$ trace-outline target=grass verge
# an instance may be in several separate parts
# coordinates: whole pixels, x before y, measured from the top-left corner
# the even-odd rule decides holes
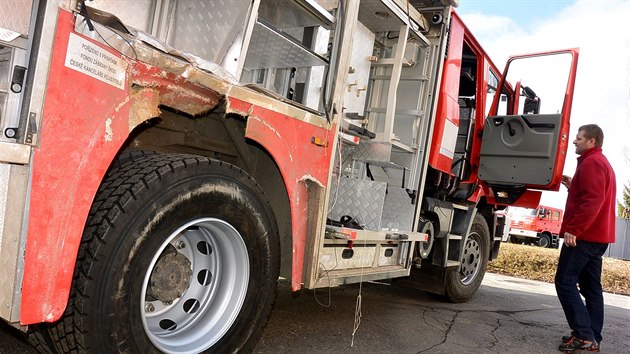
[[[488,271],[495,273],[536,280],[553,283],[559,255],[559,250],[543,248],[532,246],[504,243],[502,243],[498,258],[494,261],[488,264]],[[630,295],[630,261],[604,257],[603,260],[602,283],[605,292],[626,295]]]

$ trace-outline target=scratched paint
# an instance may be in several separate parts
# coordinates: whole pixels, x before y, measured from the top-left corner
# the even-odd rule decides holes
[[[104,140],[107,142],[111,142],[113,139],[113,132],[111,124],[112,124],[112,120],[113,119],[109,118],[105,121],[105,133]]]
[[[298,182],[304,182],[309,181],[314,183],[318,185],[319,187],[324,188],[325,188],[324,184],[322,183],[317,179],[311,175],[305,175],[298,179]]]

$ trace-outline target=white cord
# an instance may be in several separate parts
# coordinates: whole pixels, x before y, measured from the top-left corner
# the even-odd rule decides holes
[[[355,335],[360,325],[362,314],[361,307],[362,309],[362,290],[363,278],[364,268],[362,265],[361,269],[359,287],[359,294],[358,294],[355,306],[355,316],[352,337],[351,346],[353,348]],[[367,238],[364,238],[363,248],[366,249],[367,245]]]
[[[336,204],[338,200],[339,191],[339,187],[342,171],[341,172],[342,166],[342,151],[341,153],[343,143],[341,135],[342,131],[342,124],[341,119],[343,119],[344,115],[345,108],[342,108],[341,117],[339,121],[338,127],[339,131],[338,138],[338,156],[339,164],[337,174],[337,179],[335,189],[335,194],[332,205],[329,207],[328,214],[332,211]]]
[[[355,308],[355,314],[353,330],[352,334],[351,347],[353,347],[354,343],[355,335],[360,325],[362,315],[361,311],[362,299],[361,291],[362,293],[362,281],[361,279],[359,291],[359,295],[357,297]]]

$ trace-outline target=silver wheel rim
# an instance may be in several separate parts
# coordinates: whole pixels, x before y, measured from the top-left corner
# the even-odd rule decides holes
[[[460,272],[460,282],[465,285],[470,285],[476,278],[482,265],[481,252],[480,234],[473,231],[467,238],[461,261]]]
[[[213,218],[201,218],[187,223],[171,234],[160,247],[153,258],[144,277],[140,301],[140,309],[144,331],[152,343],[161,351],[172,353],[185,353],[202,352],[218,342],[231,327],[242,307],[247,290],[249,279],[249,260],[246,245],[237,230],[225,221]],[[156,290],[155,281],[157,274],[152,278],[154,271],[163,275],[160,279],[179,279],[178,289]],[[181,272],[173,274],[164,274],[169,268],[171,272],[174,267]],[[169,252],[169,263],[165,263],[165,252]]]

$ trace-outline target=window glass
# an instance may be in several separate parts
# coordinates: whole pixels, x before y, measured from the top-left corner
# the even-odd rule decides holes
[[[487,116],[489,112],[494,98],[497,92],[497,88],[499,83],[498,75],[494,73],[490,68],[488,71],[488,85],[487,89],[486,100],[485,115]],[[502,93],[500,98],[498,110],[496,115],[507,115],[507,107],[508,101],[506,93]]]

